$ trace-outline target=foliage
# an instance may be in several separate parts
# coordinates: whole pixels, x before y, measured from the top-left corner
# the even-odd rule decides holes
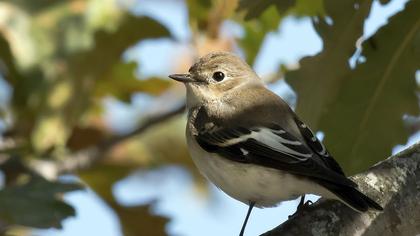
[[[137,16],[117,4],[115,0],[93,0],[33,1],[0,1],[0,79],[4,79],[11,88],[12,96],[4,112],[0,109],[0,124],[6,124],[6,131],[0,134],[0,167],[6,179],[4,188],[0,192],[0,231],[16,225],[39,228],[60,227],[62,220],[75,214],[73,208],[62,201],[61,194],[80,189],[79,185],[58,182],[53,180],[65,172],[76,173],[118,215],[124,235],[165,235],[165,225],[169,219],[151,214],[149,209],[153,204],[125,206],[118,202],[112,192],[114,184],[138,169],[145,170],[170,164],[183,166],[191,172],[198,186],[203,186],[203,180],[188,157],[184,136],[185,117],[175,116],[183,110],[172,107],[183,102],[181,90],[166,78],[156,77],[141,78],[137,62],[124,60],[124,53],[143,40],[172,39],[171,30],[156,19],[146,16]],[[404,143],[408,136],[401,121],[404,114],[418,115],[417,87],[414,74],[420,67],[420,0],[409,1],[401,12],[390,18],[389,22],[367,39],[362,38],[364,25],[371,11],[373,0],[236,0],[232,1],[186,0],[191,37],[188,42],[174,42],[183,45],[187,44],[193,53],[179,56],[172,67],[186,70],[193,59],[190,55],[198,55],[217,50],[240,50],[250,64],[254,64],[267,35],[280,29],[282,20],[287,17],[311,19],[313,26],[323,43],[323,49],[318,54],[301,58],[299,66],[279,65],[285,73],[285,78],[297,94],[298,102],[296,111],[313,129],[324,133],[326,146],[348,173],[354,173],[367,168],[388,155],[395,144]],[[106,122],[104,100],[111,98],[129,106],[136,94],[147,94],[153,100],[154,110],[140,108],[141,118],[138,127],[124,135],[115,131]],[[243,30],[240,36],[221,34],[225,21],[233,22]],[[381,0],[380,4],[389,4],[389,0]],[[348,61],[356,61],[354,66]]]
[[[323,37],[324,47],[323,51],[313,57],[303,58],[300,62],[301,66],[299,70],[289,72],[285,77],[299,95],[297,111],[313,128],[322,130],[326,135],[326,144],[330,150],[349,173],[355,173],[370,166],[389,154],[392,147],[399,143],[404,143],[408,133],[403,129],[402,116],[407,113],[416,114],[418,109],[415,93],[415,70],[419,68],[419,53],[412,49],[420,46],[419,41],[415,37],[419,30],[419,18],[414,15],[419,9],[418,1],[414,1],[406,6],[406,10],[391,18],[389,23],[368,39],[361,46],[362,53],[359,57],[367,61],[359,63],[352,70],[348,62],[356,50],[354,46],[362,34],[363,23],[368,15],[371,2],[363,1],[355,5],[353,1],[344,1],[339,4],[335,1],[325,1],[327,14],[332,18],[333,24],[329,25],[325,20],[321,19],[315,24],[318,33]],[[313,77],[321,72],[319,76]]]
[[[354,173],[374,164],[389,155],[391,148],[400,143],[404,143],[409,132],[403,128],[402,118],[404,114],[418,114],[418,103],[416,96],[415,72],[420,68],[420,18],[418,14],[420,7],[420,1],[412,1],[406,4],[406,9],[390,18],[388,24],[380,29],[375,35],[367,39],[362,45],[362,56],[366,61],[358,64],[355,69],[351,71],[342,78],[339,91],[330,106],[328,112],[321,117],[319,129],[326,132],[326,144],[346,168]],[[341,123],[331,122],[332,119]],[[357,96],[353,95],[357,90]]]
[[[248,63],[253,64],[266,35],[270,32],[274,31],[278,28],[281,21],[285,16],[292,15],[297,17],[302,16],[319,16],[324,15],[323,1],[314,1],[300,0],[296,1],[292,0],[288,1],[262,1],[258,2],[254,1],[244,0],[239,2],[238,10],[247,12],[245,16],[246,21],[241,21],[245,32],[244,37],[239,40],[239,45],[241,46],[245,53]],[[258,15],[258,19],[252,20],[250,19],[257,17]],[[272,3],[277,7],[270,6]]]
[[[28,177],[22,179],[20,184],[10,186],[0,190],[0,218],[7,223],[11,223],[23,225],[40,228],[48,228],[52,226],[59,228],[61,227],[61,222],[64,218],[75,215],[75,210],[69,205],[60,200],[59,195],[67,192],[81,189],[81,186],[74,184],[68,184],[56,182],[51,182],[46,180],[41,177]]]
[[[138,64],[131,62],[126,62],[121,59],[123,53],[141,40],[153,38],[170,37],[169,31],[157,21],[147,17],[137,17],[116,6],[114,1],[93,1],[40,1],[33,3],[26,1],[8,1],[0,3],[0,8],[6,12],[6,18],[1,32],[0,43],[1,73],[9,84],[14,88],[9,112],[13,114],[13,124],[4,135],[5,140],[13,140],[15,147],[9,151],[3,150],[3,154],[17,154],[13,158],[21,160],[24,165],[29,165],[32,159],[62,160],[67,153],[100,143],[109,133],[108,128],[102,124],[103,98],[112,96],[130,104],[132,94],[141,92],[157,96],[169,87],[169,81],[158,78],[138,78],[135,73]],[[45,182],[30,181],[22,186],[7,186],[0,194],[2,212],[0,218],[6,224],[16,224],[42,228],[61,225],[60,221],[64,218],[75,214],[74,209],[55,198],[58,193],[74,190],[63,184]],[[147,207],[141,207],[134,211],[148,214]],[[25,172],[12,177],[19,179]],[[9,25],[7,21],[19,23]],[[21,204],[22,208],[14,207]]]

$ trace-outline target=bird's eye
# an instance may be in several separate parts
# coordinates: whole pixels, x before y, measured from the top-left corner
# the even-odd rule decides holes
[[[215,81],[219,82],[223,80],[225,76],[223,72],[217,71],[219,72],[215,72],[212,77]]]

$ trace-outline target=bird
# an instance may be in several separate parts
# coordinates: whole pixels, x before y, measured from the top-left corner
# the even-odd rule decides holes
[[[379,204],[358,190],[356,183],[346,177],[342,169],[323,144],[305,123],[297,115],[284,100],[268,89],[262,80],[247,63],[235,54],[221,51],[208,54],[198,59],[185,74],[169,74],[170,78],[184,84],[186,88],[186,104],[188,112],[186,130],[186,137],[189,153],[198,170],[210,181],[229,196],[248,205],[248,210],[239,234],[243,235],[253,207],[263,208],[277,206],[280,202],[301,197],[298,210],[307,204],[304,200],[305,194],[315,194],[325,198],[338,200],[358,212],[364,212],[371,209],[380,211],[384,210]]]

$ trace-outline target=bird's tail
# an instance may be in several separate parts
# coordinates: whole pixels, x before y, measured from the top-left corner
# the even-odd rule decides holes
[[[358,211],[363,212],[367,211],[369,209],[374,209],[380,211],[384,210],[383,209],[379,204],[358,190],[356,188],[348,186],[337,185],[328,183],[329,187],[324,185],[326,187],[332,192],[342,201],[347,205],[354,209]]]

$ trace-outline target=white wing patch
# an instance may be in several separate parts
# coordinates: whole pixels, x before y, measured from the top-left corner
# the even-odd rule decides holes
[[[301,127],[307,129],[312,137],[311,136],[311,141],[318,144],[321,148],[321,151],[317,150],[318,154],[329,157],[329,155],[324,145],[316,136],[310,128],[308,127],[303,123],[302,122]]]
[[[243,148],[240,148],[241,151],[244,156],[248,155],[249,151]]]
[[[256,129],[253,129],[250,134],[241,135],[240,137],[234,138],[229,139],[222,143],[219,143],[219,146],[225,147],[239,143],[245,141],[249,139],[256,139],[259,143],[263,144],[276,151],[287,155],[292,156],[302,161],[306,160],[312,156],[312,153],[302,153],[297,151],[291,148],[286,145],[298,146],[303,145],[300,141],[294,140],[290,140],[280,136],[281,134],[285,134],[287,132],[283,130],[275,130],[267,128],[260,128]],[[246,149],[241,150],[244,155],[249,153]]]
[[[329,154],[328,154],[326,149],[322,142],[318,141],[322,149],[320,152],[320,155],[329,156]]]
[[[302,145],[302,143],[298,141],[289,140],[281,137],[276,137],[279,138],[280,138],[281,142],[282,143],[294,145]],[[283,130],[270,130],[271,132],[279,134],[284,134],[287,132]]]

